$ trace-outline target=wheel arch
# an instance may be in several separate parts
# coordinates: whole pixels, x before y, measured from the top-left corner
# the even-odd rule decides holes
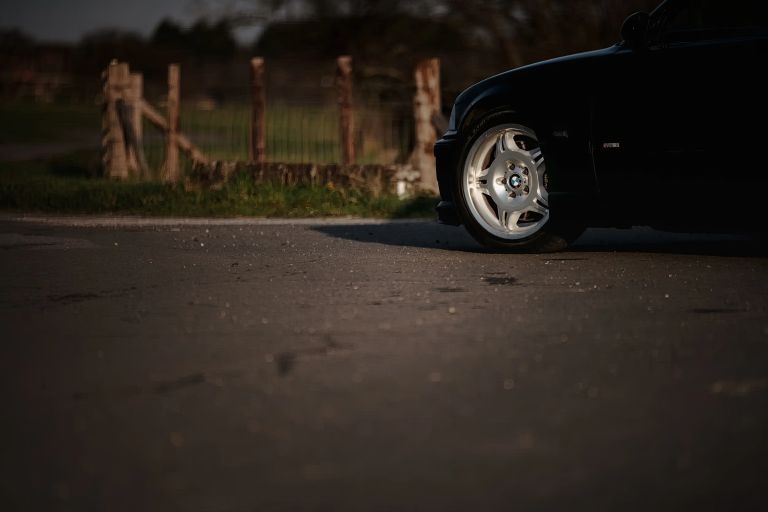
[[[534,93],[526,96],[526,101],[509,101],[516,96],[511,84],[500,84],[483,91],[464,110],[458,129],[464,140],[472,135],[478,126],[490,117],[506,118],[527,126],[534,130],[546,156],[548,172],[552,180],[552,193],[556,195],[587,194],[596,194],[598,190],[592,155],[591,132],[591,100],[566,95],[557,97],[548,90],[538,94]],[[531,90],[519,87],[518,91]]]

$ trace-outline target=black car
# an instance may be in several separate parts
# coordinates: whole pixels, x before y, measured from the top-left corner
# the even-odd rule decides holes
[[[479,242],[498,249],[547,251],[562,249],[588,226],[628,227],[641,224],[668,230],[765,231],[768,140],[768,8],[766,0],[667,0],[650,14],[634,13],[623,23],[621,43],[609,48],[550,60],[514,69],[482,81],[459,94],[451,113],[448,131],[436,144],[437,174],[442,200],[437,208],[441,223],[464,225]]]

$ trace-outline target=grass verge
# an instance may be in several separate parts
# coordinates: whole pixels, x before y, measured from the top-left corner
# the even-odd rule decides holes
[[[0,110],[0,143],[9,144],[25,144],[62,142],[71,141],[74,136],[90,136],[95,133],[98,138],[100,123],[100,108],[96,105],[69,104],[65,105],[49,104],[38,104],[27,102],[1,102]]]
[[[286,187],[275,185],[256,185],[245,176],[236,177],[220,190],[201,191],[187,190],[183,187],[145,182],[116,182],[93,177],[94,155],[89,152],[79,152],[65,157],[43,161],[15,162],[0,163],[0,210],[10,211],[97,214],[131,214],[153,216],[245,216],[290,217],[350,216],[390,218],[418,218],[433,217],[437,197],[423,196],[402,200],[392,195],[375,197],[365,193],[330,189],[325,187]]]

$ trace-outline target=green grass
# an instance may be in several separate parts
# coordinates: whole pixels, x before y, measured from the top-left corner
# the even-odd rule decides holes
[[[268,161],[288,163],[313,163],[320,164],[337,163],[341,161],[338,110],[333,106],[307,106],[278,104],[269,105],[266,115],[266,157]],[[250,126],[250,108],[247,104],[239,105],[224,105],[208,111],[185,107],[181,116],[182,131],[205,153],[213,159],[232,160],[246,160],[248,156],[248,137]],[[357,128],[357,164],[390,164],[410,153],[407,127],[401,125],[391,111],[378,107],[365,107],[355,112],[355,124]]]
[[[28,102],[1,102],[0,107],[0,143],[7,144],[27,144],[71,141],[75,138],[93,134],[97,136],[100,132],[101,115],[99,107],[95,105],[70,104],[66,105],[48,104],[39,104]]]
[[[335,106],[273,104],[268,105],[266,117],[266,156],[268,161],[288,163],[337,163],[341,161],[338,112]],[[97,139],[101,129],[101,110],[97,104],[39,104],[27,102],[0,102],[0,144],[33,144]],[[247,160],[249,155],[250,106],[246,103],[221,105],[212,110],[200,109],[190,102],[182,103],[181,129],[206,155],[215,160]],[[360,108],[354,113],[357,138],[357,164],[392,164],[409,154],[410,134],[408,127],[389,108],[369,106]],[[158,129],[145,120],[145,153],[152,168],[157,169],[162,164],[164,153],[163,137]]]
[[[274,185],[256,185],[246,176],[235,176],[223,189],[205,191],[187,190],[182,187],[146,182],[117,182],[95,177],[93,171],[98,163],[93,152],[80,152],[69,156],[47,161],[15,162],[0,163],[0,210],[12,211],[79,214],[134,214],[152,216],[249,216],[284,217],[351,216],[394,218],[432,217],[437,199],[433,197],[419,197],[404,201],[390,195],[377,197],[365,193],[335,190],[325,187],[286,187]]]
[[[422,197],[403,202],[394,196],[375,197],[369,194],[318,187],[282,187],[271,185],[255,185],[245,176],[236,177],[222,191],[196,191],[157,183],[135,182],[120,183],[97,178],[98,163],[94,148],[93,152],[82,152],[45,160],[0,163],[0,210],[60,213],[121,213],[151,215],[216,216],[265,216],[296,217],[348,215],[378,217],[432,217],[436,198]],[[267,160],[287,163],[310,162],[318,164],[333,163],[340,161],[338,115],[334,106],[303,106],[270,104],[267,114]],[[100,131],[101,113],[98,105],[74,104],[64,105],[23,102],[2,102],[0,106],[0,144],[30,145],[96,139]],[[197,146],[214,159],[243,160],[248,157],[248,133],[250,112],[248,105],[224,105],[208,111],[186,104],[182,111],[182,129]],[[358,163],[390,163],[409,150],[390,112],[371,108],[356,113],[356,123],[362,136],[358,142]],[[147,122],[145,126],[145,153],[156,176],[164,158],[163,135]]]

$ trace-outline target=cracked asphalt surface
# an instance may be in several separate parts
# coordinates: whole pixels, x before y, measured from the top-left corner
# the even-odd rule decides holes
[[[567,252],[543,255],[507,255],[484,252],[461,230],[427,222],[369,223],[362,221],[156,225],[147,222],[108,227],[69,226],[4,218],[0,220],[0,309],[3,413],[0,500],[2,510],[386,511],[507,510],[766,510],[768,506],[768,266],[765,247],[748,238],[707,235],[674,235],[645,230],[590,230]]]

